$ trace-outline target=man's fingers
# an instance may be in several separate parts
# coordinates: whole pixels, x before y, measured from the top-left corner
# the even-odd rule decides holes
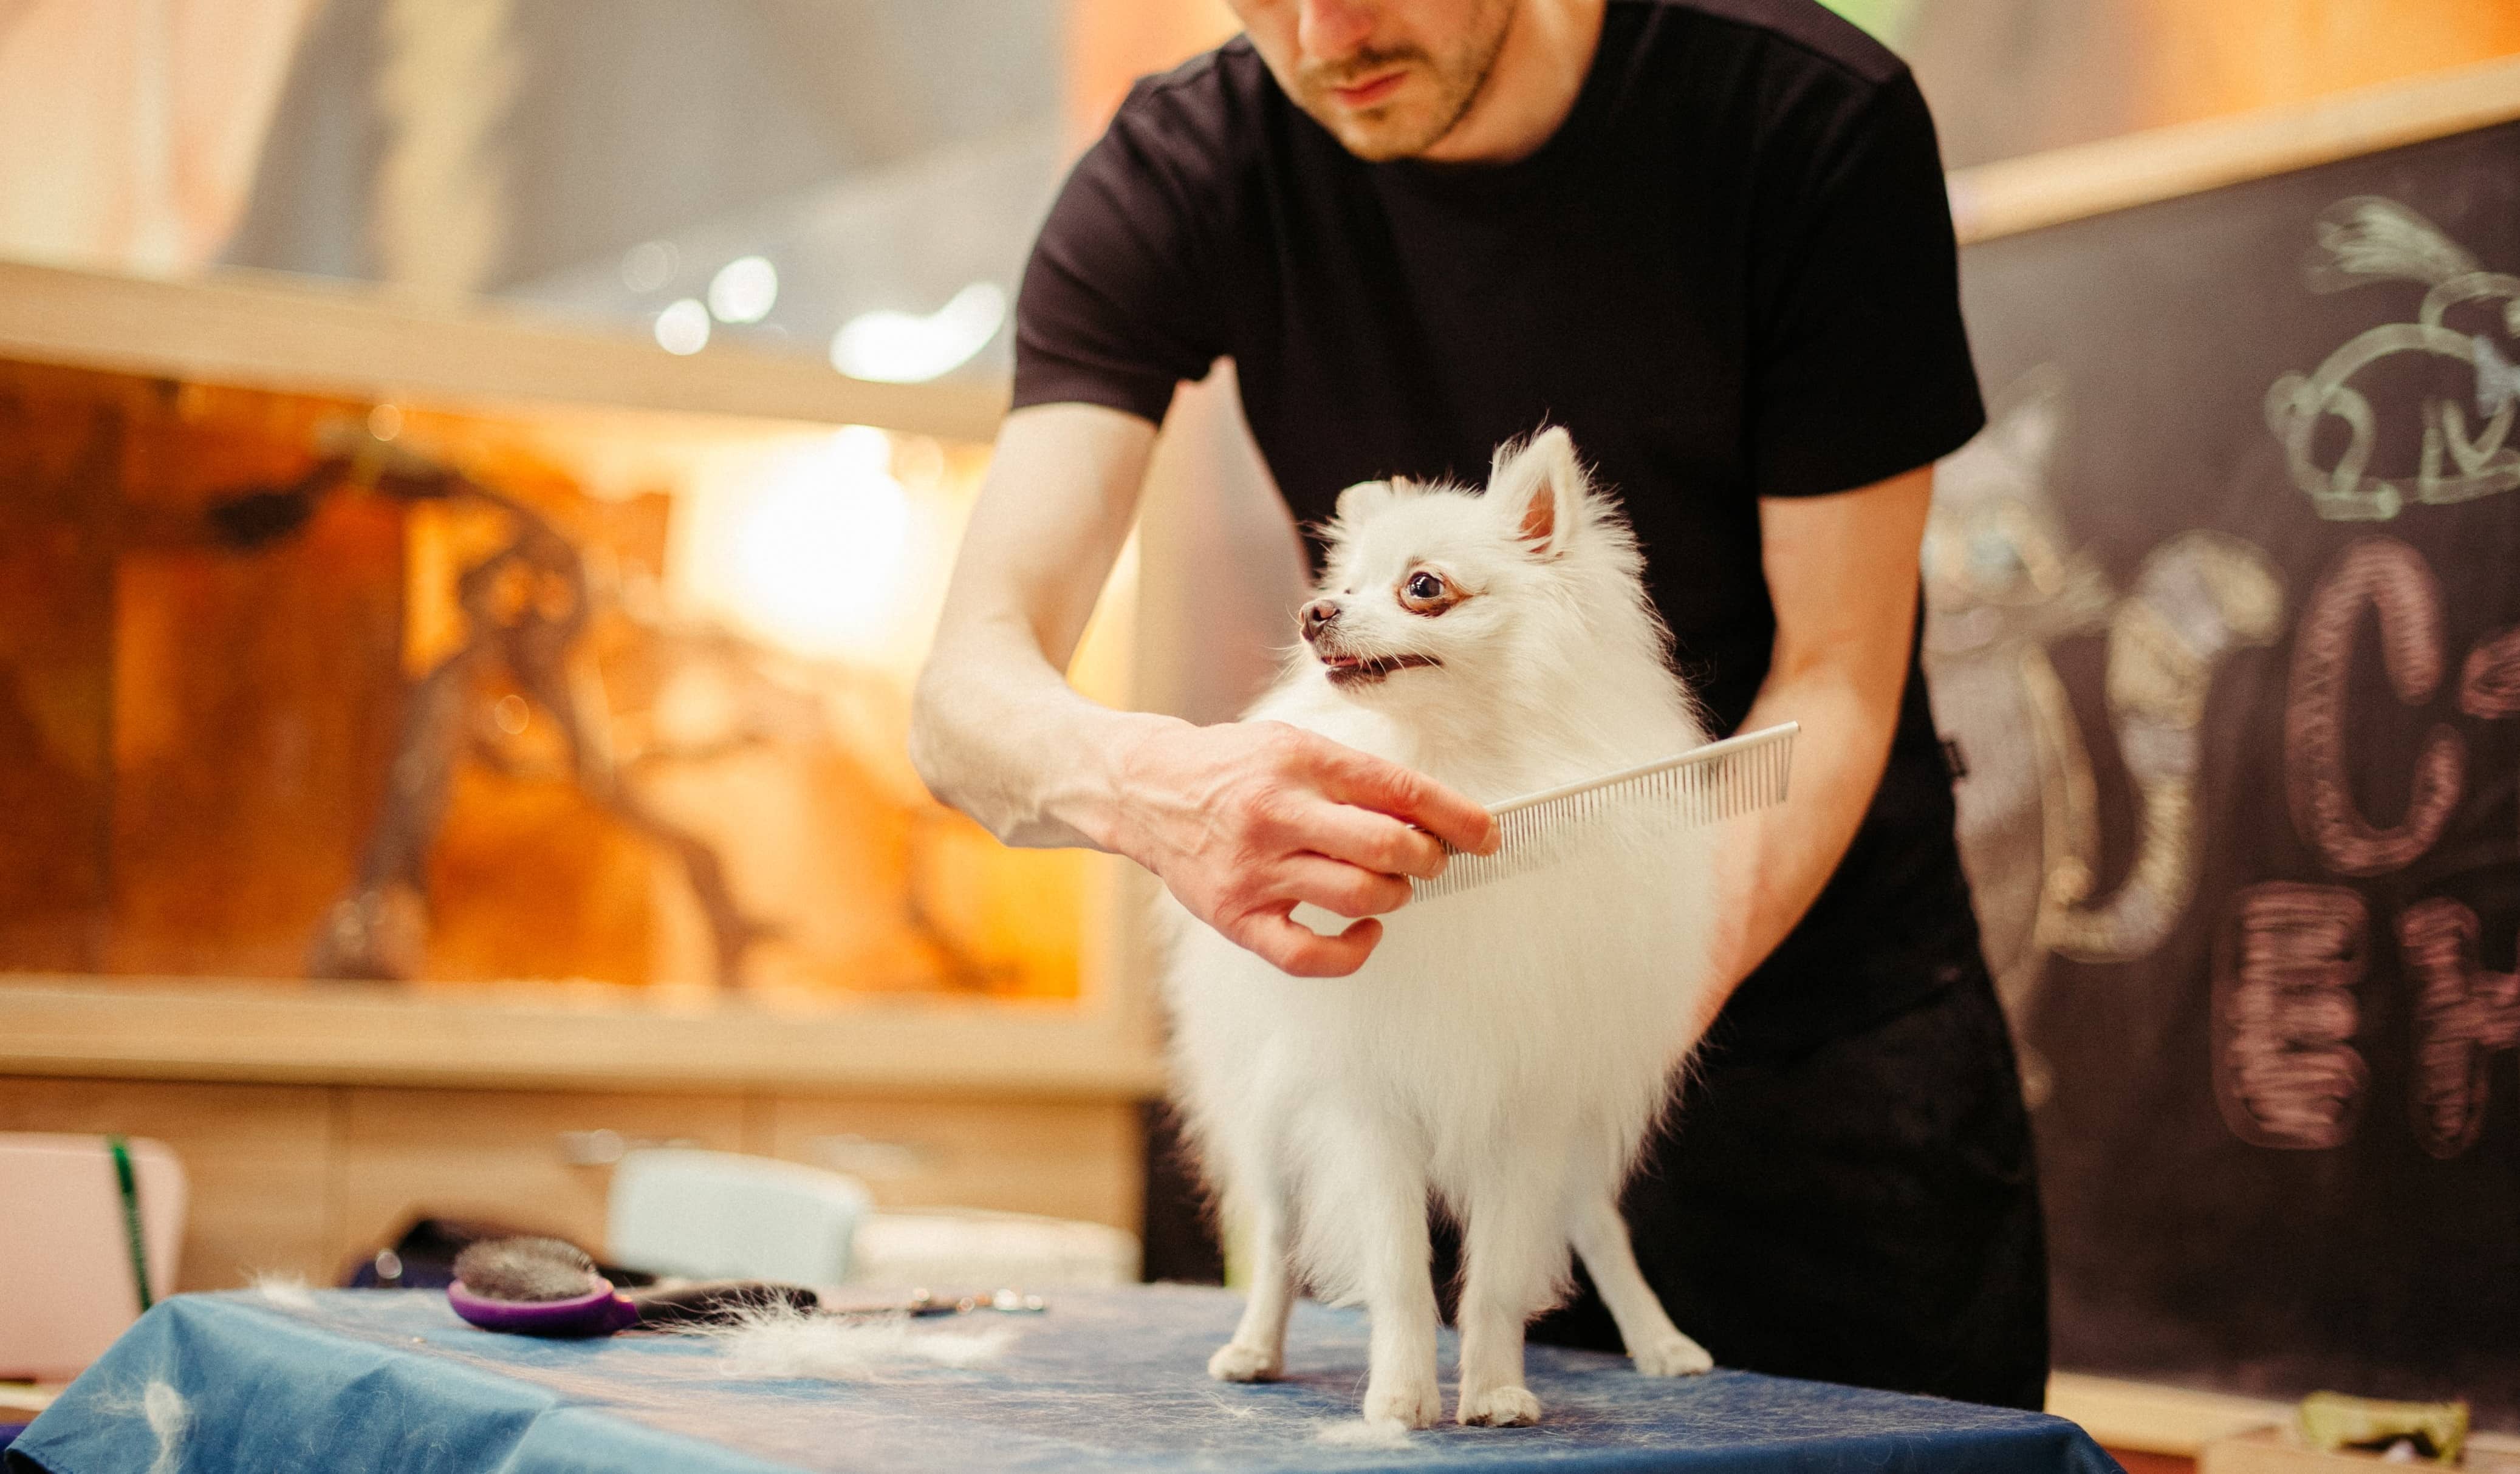
[[[1318,855],[1289,856],[1282,871],[1283,893],[1348,918],[1362,918],[1397,910],[1411,899],[1413,892],[1407,880]]]
[[[1388,815],[1346,803],[1308,803],[1290,817],[1288,837],[1299,847],[1376,873],[1432,879],[1441,873],[1447,859],[1443,847],[1432,835]]]
[[[1483,808],[1448,786],[1410,769],[1338,744],[1322,743],[1324,793],[1336,800],[1380,812],[1422,827],[1456,849],[1481,854],[1492,853],[1497,842],[1494,818]]]
[[[1290,976],[1330,977],[1350,975],[1362,966],[1382,933],[1379,921],[1370,918],[1356,921],[1337,936],[1321,936],[1282,914],[1263,913],[1246,917],[1240,934],[1233,939]]]

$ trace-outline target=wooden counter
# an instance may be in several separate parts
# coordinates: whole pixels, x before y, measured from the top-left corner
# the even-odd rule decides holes
[[[1141,1011],[1112,1003],[717,1001],[712,993],[547,984],[489,987],[153,979],[0,974],[0,1074],[202,1081],[689,1092],[719,1090],[912,1090],[1136,1099],[1161,1090],[1151,1028]]]

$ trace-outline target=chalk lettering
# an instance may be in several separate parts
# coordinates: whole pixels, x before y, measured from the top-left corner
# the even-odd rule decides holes
[[[2464,774],[2464,742],[2449,726],[2436,724],[2427,735],[2414,764],[2412,788],[2404,822],[2392,829],[2376,828],[2359,812],[2347,780],[2344,749],[2346,682],[2362,610],[2367,603],[2377,615],[2383,664],[2399,699],[2411,706],[2431,698],[2444,675],[2444,617],[2439,584],[2416,551],[2401,541],[2373,536],[2351,544],[2315,588],[2296,638],[2285,718],[2287,791],[2296,827],[2332,870],[2352,876],[2376,874],[2408,866],[2436,841],[2458,800]]]
[[[2317,1149],[2341,1145],[2352,1134],[2367,1080],[2366,1062],[2350,1042],[2361,1022],[2355,988],[2366,970],[2367,909],[2358,893],[2342,887],[2278,881],[2256,884],[2241,892],[2216,948],[2212,1018],[2214,1086],[2217,1102],[2229,1129],[2245,1142],[2271,1148]]]
[[[2520,973],[2489,972],[2477,960],[2479,922],[2474,911],[2452,898],[2431,898],[2411,906],[2399,919],[2400,938],[2414,990],[2413,1025],[2414,1054],[2410,1106],[2416,1136],[2426,1151],[2442,1160],[2457,1156],[2474,1142],[2482,1129],[2488,1096],[2487,1069],[2498,1053],[2520,1047]]]
[[[2520,715],[2520,625],[2487,636],[2471,650],[2463,665],[2459,699],[2460,709],[2471,716],[2491,720]]]

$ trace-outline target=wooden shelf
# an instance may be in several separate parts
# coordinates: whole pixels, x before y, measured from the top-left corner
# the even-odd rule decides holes
[[[102,978],[72,975],[0,974],[0,1074],[267,1083],[449,1086],[581,1090],[868,1089],[935,1094],[1150,1097],[1162,1092],[1163,1067],[1147,1026],[1116,1005],[992,1001],[721,1000],[714,994],[543,984],[492,987]]]
[[[2267,1430],[2292,1427],[2297,1407],[2291,1403],[2058,1370],[2049,1379],[2046,1410],[2075,1422],[2109,1450],[2193,1458],[2213,1446],[2247,1440]],[[2470,1449],[2498,1459],[2520,1459],[2520,1437],[2493,1431],[2470,1433]],[[2349,1460],[2376,1464],[2375,1456],[2357,1454]]]
[[[806,357],[781,357],[724,344],[677,357],[645,338],[480,301],[448,310],[408,302],[376,289],[268,273],[220,271],[193,281],[166,281],[0,261],[0,356],[231,385],[466,407],[542,403],[878,426],[974,442],[992,439],[1009,395],[1005,384],[891,384],[851,379]]]
[[[2314,101],[2138,132],[2103,141],[1955,171],[1947,178],[1958,240],[1967,245],[2488,126],[2520,117],[2520,58],[2509,58],[2327,96]]]

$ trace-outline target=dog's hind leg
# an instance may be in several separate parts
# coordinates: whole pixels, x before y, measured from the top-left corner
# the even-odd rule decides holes
[[[1612,1196],[1596,1194],[1583,1199],[1572,1215],[1567,1234],[1618,1327],[1623,1342],[1640,1372],[1655,1376],[1686,1375],[1708,1371],[1714,1363],[1705,1349],[1678,1329],[1638,1267],[1627,1227]]]
[[[1287,1200],[1282,1184],[1272,1180],[1254,1192],[1247,1223],[1250,1285],[1245,1307],[1233,1338],[1213,1355],[1207,1366],[1211,1377],[1227,1382],[1272,1381],[1282,1372],[1285,1332],[1295,1291]]]

